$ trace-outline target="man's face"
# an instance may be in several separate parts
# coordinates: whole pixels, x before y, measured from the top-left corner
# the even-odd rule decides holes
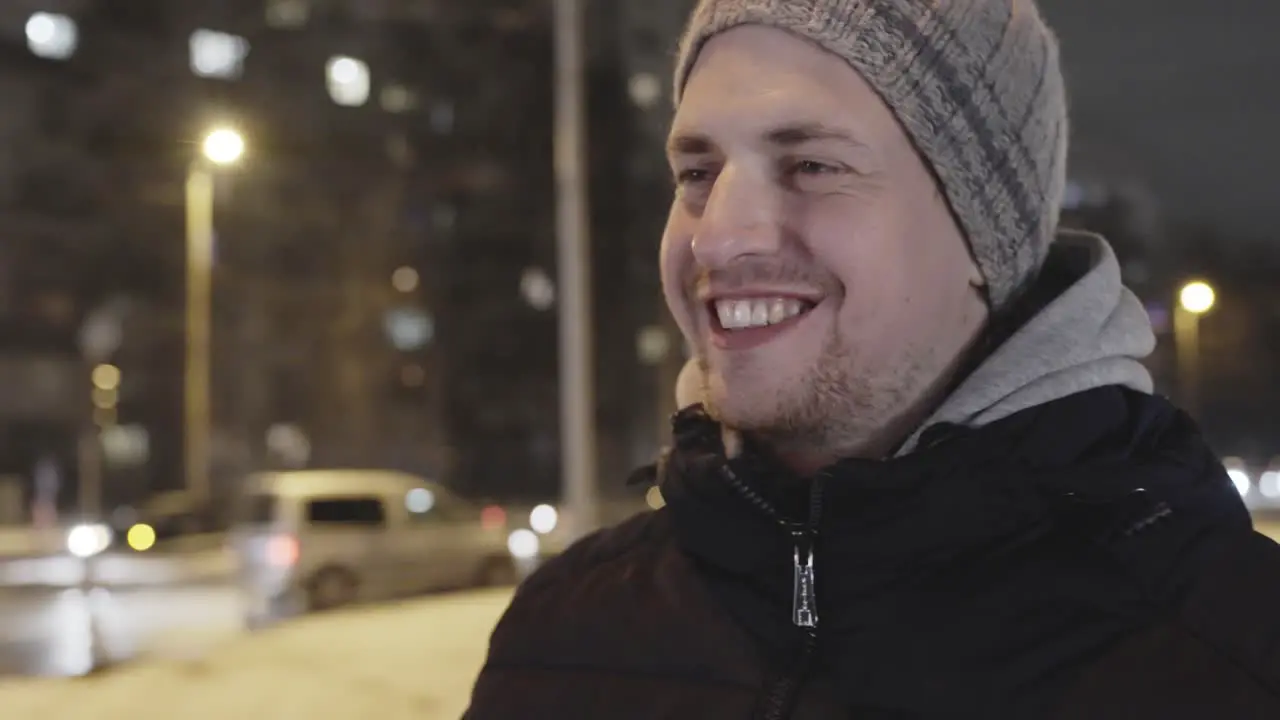
[[[660,252],[666,302],[704,367],[708,408],[727,425],[762,436],[799,464],[821,464],[849,455],[877,456],[887,452],[919,423],[960,356],[984,324],[987,311],[977,288],[982,278],[933,178],[895,118],[869,85],[844,61],[785,31],[746,25],[718,35],[705,45],[691,74],[673,123],[667,152],[678,185]]]

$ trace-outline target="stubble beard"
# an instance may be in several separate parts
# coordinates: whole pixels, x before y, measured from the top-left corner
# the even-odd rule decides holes
[[[705,385],[703,394],[709,413],[719,421],[764,443],[780,455],[818,458],[825,464],[857,452],[860,445],[878,432],[900,393],[879,386],[857,370],[860,364],[856,355],[836,334],[825,345],[817,360],[791,387],[769,392],[772,396],[734,402],[723,397],[728,388],[714,377],[705,356],[698,359]]]

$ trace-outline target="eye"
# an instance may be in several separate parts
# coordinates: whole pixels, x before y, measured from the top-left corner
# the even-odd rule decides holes
[[[790,161],[783,166],[781,183],[794,191],[823,193],[836,190],[845,180],[850,168],[840,164],[809,159]]]
[[[843,172],[843,168],[834,165],[811,160],[801,160],[794,163],[791,169],[792,173],[803,175],[823,175],[838,174]]]
[[[676,183],[682,185],[703,182],[709,179],[711,175],[709,171],[699,168],[683,169],[676,173]]]

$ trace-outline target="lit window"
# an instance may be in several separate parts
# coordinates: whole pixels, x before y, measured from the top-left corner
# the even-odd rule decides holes
[[[148,431],[142,425],[113,425],[103,429],[100,434],[105,460],[113,466],[139,466],[145,464],[150,455],[150,441]]]
[[[353,107],[364,105],[368,100],[370,92],[370,72],[367,64],[360,60],[345,56],[338,56],[330,59],[326,66],[326,82],[330,97],[338,105]]]
[[[434,334],[434,323],[432,318],[424,312],[414,308],[402,307],[389,310],[383,318],[384,331],[388,339],[396,349],[405,352],[421,349],[432,341]]]
[[[662,88],[661,82],[654,73],[642,72],[631,76],[628,85],[628,91],[633,102],[638,106],[645,109],[652,109],[661,96]]]
[[[556,291],[554,283],[544,270],[540,268],[527,268],[522,275],[520,285],[520,291],[526,302],[535,309],[542,311],[548,310],[554,304]]]
[[[268,451],[272,454],[275,459],[290,467],[304,467],[310,456],[311,450],[310,440],[304,430],[296,425],[283,423],[273,425],[268,429],[265,440]]]
[[[241,76],[244,60],[249,51],[249,44],[246,39],[232,34],[209,30],[199,29],[192,33],[189,40],[190,69],[198,77],[231,79]]]
[[[429,122],[433,131],[441,135],[446,135],[452,133],[455,123],[455,109],[453,103],[448,101],[441,101],[432,106],[430,113]]]
[[[402,113],[411,110],[416,104],[413,92],[403,85],[393,84],[383,88],[380,95],[380,103],[384,110],[393,113]]]
[[[31,15],[25,27],[25,32],[29,49],[34,54],[40,57],[58,60],[69,59],[74,53],[78,44],[78,31],[76,23],[70,17],[56,13],[38,12]]]
[[[306,24],[310,14],[309,0],[268,0],[266,7],[266,21],[268,25],[278,28],[297,28]]]
[[[403,266],[395,270],[392,275],[392,284],[395,289],[401,292],[406,293],[413,292],[419,285],[420,278],[418,272],[413,267]]]
[[[398,167],[403,168],[411,167],[414,162],[414,150],[407,136],[403,133],[397,132],[388,136],[386,143],[387,158]]]
[[[667,357],[671,349],[670,337],[661,326],[646,326],[638,332],[636,342],[638,360],[647,365],[657,365]]]

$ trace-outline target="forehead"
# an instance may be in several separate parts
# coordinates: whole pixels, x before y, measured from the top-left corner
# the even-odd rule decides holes
[[[672,136],[689,133],[730,136],[739,132],[756,134],[760,129],[802,122],[845,126],[862,130],[880,120],[874,115],[888,112],[874,92],[844,60],[784,30],[748,25],[731,29],[712,38],[703,48],[689,76],[672,125]]]

